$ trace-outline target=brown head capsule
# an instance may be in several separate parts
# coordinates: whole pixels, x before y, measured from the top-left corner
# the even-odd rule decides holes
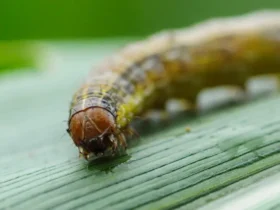
[[[69,121],[69,126],[68,131],[73,140],[75,144],[79,149],[80,155],[82,155],[85,159],[89,159],[92,155],[99,156],[103,155],[107,152],[114,153],[117,147],[117,140],[115,136],[115,118],[110,112],[103,108],[97,107],[91,107],[79,112],[78,112],[71,117]]]

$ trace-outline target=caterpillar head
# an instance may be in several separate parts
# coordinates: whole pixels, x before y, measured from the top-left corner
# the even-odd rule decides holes
[[[71,117],[69,121],[69,127],[67,130],[73,140],[75,144],[79,149],[80,156],[82,156],[88,160],[95,156],[99,157],[106,155],[114,155],[115,152],[118,146],[118,139],[116,136],[116,131],[115,118],[110,112],[103,108],[99,107],[91,107],[89,108],[78,112]]]

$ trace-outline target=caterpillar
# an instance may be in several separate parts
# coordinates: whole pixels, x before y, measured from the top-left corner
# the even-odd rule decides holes
[[[243,88],[248,78],[256,75],[267,74],[280,74],[280,11],[268,11],[255,12],[235,17],[228,17],[209,20],[184,29],[170,30],[164,31],[151,36],[144,40],[133,43],[121,49],[113,55],[105,60],[91,72],[85,82],[74,95],[71,103],[67,130],[78,149],[81,156],[88,160],[92,157],[113,156],[118,151],[127,148],[126,137],[131,131],[130,124],[134,117],[152,108],[159,108],[170,98],[182,98],[186,99],[195,106],[197,95],[202,89],[223,85],[233,85]]]

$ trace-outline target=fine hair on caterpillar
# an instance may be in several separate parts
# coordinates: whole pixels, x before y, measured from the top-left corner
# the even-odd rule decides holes
[[[236,17],[221,18],[204,22],[184,29],[162,32],[127,46],[108,58],[90,73],[87,79],[78,91],[73,95],[68,122],[68,132],[84,158],[89,159],[93,156],[111,156],[127,148],[126,135],[135,133],[130,127],[131,121],[137,116],[142,115],[149,110],[162,108],[168,99],[175,98],[187,100],[195,110],[198,95],[203,89],[221,86],[234,86],[244,89],[247,80],[253,76],[269,74],[280,74],[280,11],[261,11]]]

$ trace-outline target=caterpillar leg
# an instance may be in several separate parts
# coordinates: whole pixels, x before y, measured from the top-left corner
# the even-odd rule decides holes
[[[173,114],[185,112],[196,112],[198,107],[197,106],[196,102],[194,99],[193,101],[181,98],[181,99],[176,98],[172,98],[167,101],[165,105],[165,109],[168,113]]]
[[[130,125],[124,132],[125,136],[134,137],[138,138],[139,140],[140,136],[139,133],[132,127]]]
[[[168,112],[164,109],[151,109],[149,110],[142,115],[142,116],[144,120],[144,121],[153,122],[163,122],[168,120],[169,119],[169,115]]]
[[[119,144],[120,145],[122,149],[126,150],[127,148],[127,144],[125,135],[122,133],[121,132],[118,136]]]
[[[183,113],[196,113],[197,111],[197,105],[189,100],[185,99],[173,98],[166,101],[164,108],[160,109],[151,109],[146,112],[143,116],[144,119],[150,122],[159,123],[168,123],[172,118],[182,114]]]
[[[226,85],[224,86],[220,86],[213,88],[206,89],[200,92],[197,99],[198,107],[199,110],[202,111],[210,110],[224,105],[241,102],[247,99],[246,89],[245,86],[240,86]]]
[[[274,73],[276,74],[269,74],[256,76],[249,78],[246,84],[246,88],[248,93],[251,98],[271,93],[278,92],[279,92],[280,88],[280,74]]]

